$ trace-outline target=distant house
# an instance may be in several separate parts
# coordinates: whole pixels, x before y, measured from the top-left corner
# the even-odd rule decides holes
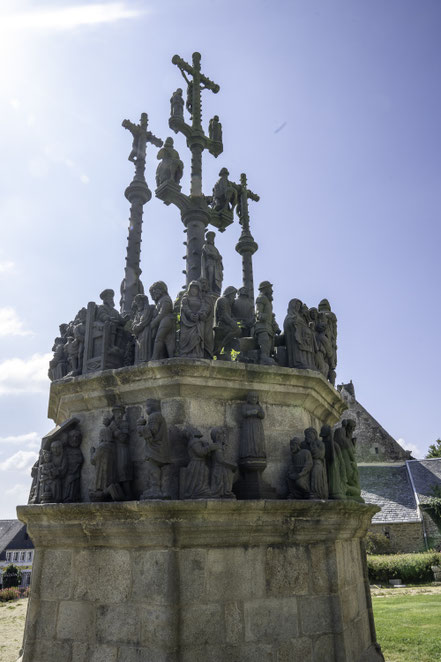
[[[366,503],[375,504],[381,507],[381,511],[374,516],[370,530],[383,535],[391,541],[392,550],[396,552],[411,552],[441,547],[441,534],[431,517],[421,507],[433,494],[433,488],[437,485],[441,485],[441,458],[422,460],[413,459],[410,452],[404,449],[356,399],[354,385],[350,382],[337,387],[348,405],[348,409],[341,418],[351,418],[356,421],[356,456],[359,472],[362,495]]]
[[[5,568],[12,563],[18,567],[22,573],[22,578],[21,587],[29,586],[31,576],[34,553],[34,547],[32,542],[27,533],[25,525],[17,520],[0,520],[0,584],[3,585],[2,578]]]

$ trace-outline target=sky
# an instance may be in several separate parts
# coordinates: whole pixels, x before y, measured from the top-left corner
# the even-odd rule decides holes
[[[291,297],[313,306],[327,296],[338,318],[337,384],[353,380],[358,401],[415,457],[424,457],[429,444],[441,436],[440,266],[441,152],[441,5],[438,0],[177,0],[145,1],[3,0],[0,5],[0,443],[0,518],[15,518],[15,505],[27,502],[32,467],[41,439],[54,425],[47,417],[48,389],[47,366],[58,327],[110,286],[117,292],[123,277],[129,208],[123,192],[134,174],[128,159],[132,136],[120,126],[123,118],[138,122],[141,112],[148,112],[150,131],[163,139],[172,134],[184,164],[183,193],[189,190],[190,159],[184,138],[168,129],[171,93],[184,82],[170,58],[176,53],[190,62],[193,51],[202,53],[202,72],[221,86],[219,94],[203,91],[203,124],[218,113],[223,126],[224,152],[216,159],[205,151],[203,159],[203,190],[209,195],[222,167],[228,167],[231,180],[238,181],[242,171],[261,202],[250,204],[251,228],[260,248],[254,257],[254,283],[269,279],[274,285],[274,311],[281,326]],[[181,289],[185,234],[177,209],[154,198],[145,206],[142,251],[143,284],[147,287],[157,279],[166,281],[173,296]],[[241,285],[241,260],[234,247],[240,233],[237,221],[215,240],[224,258],[224,285]],[[146,176],[153,191],[157,148],[148,146]]]

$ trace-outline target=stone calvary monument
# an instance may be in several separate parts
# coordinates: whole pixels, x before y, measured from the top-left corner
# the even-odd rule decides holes
[[[171,95],[170,129],[185,136],[191,155],[191,185],[189,195],[180,190],[184,165],[171,136],[162,141],[149,131],[146,112],[137,123],[122,121],[134,138],[129,160],[135,164],[135,175],[125,194],[130,204],[129,236],[119,311],[115,307],[114,290],[106,289],[59,329],[49,367],[51,383],[49,414],[57,426],[43,438],[38,460],[33,467],[29,504],[18,508],[18,517],[26,523],[36,549],[22,662],[283,662],[377,662],[384,659],[375,638],[363,540],[376,508],[362,503],[355,454],[354,424],[349,419],[336,426],[347,405],[334,387],[337,361],[337,319],[326,298],[313,308],[296,298],[290,299],[283,325],[278,326],[272,309],[273,287],[266,272],[255,293],[252,258],[258,247],[251,233],[249,203],[260,200],[249,188],[245,173],[235,183],[224,166],[210,196],[202,191],[202,151],[217,157],[223,152],[222,126],[217,115],[210,120],[207,137],[202,126],[202,90],[218,93],[220,87],[201,72],[201,55],[194,52],[191,65],[175,54],[172,60],[186,81],[186,101],[180,87]],[[143,209],[152,197],[144,176],[148,143],[159,148],[155,197],[178,208],[184,228],[186,252],[186,286],[180,293],[168,292],[167,273],[154,274],[147,294],[142,283],[140,261]],[[235,248],[242,258],[243,283],[225,286],[223,263],[211,226],[223,233],[237,215],[241,229]]]

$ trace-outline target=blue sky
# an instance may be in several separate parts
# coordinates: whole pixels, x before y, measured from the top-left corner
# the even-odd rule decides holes
[[[152,132],[164,139],[168,136],[169,98],[182,81],[170,58],[175,52],[188,60],[195,49],[202,53],[202,71],[221,86],[220,94],[203,94],[203,122],[218,113],[223,124],[224,152],[216,159],[204,153],[203,190],[209,194],[221,167],[227,166],[236,182],[245,170],[251,188],[262,197],[260,203],[251,203],[251,225],[259,250],[254,259],[255,282],[269,278],[274,284],[276,317],[282,325],[288,302],[294,296],[313,306],[326,295],[339,319],[337,383],[353,378],[358,399],[394,437],[421,457],[441,432],[439,375],[441,371],[439,280],[441,185],[441,6],[438,0],[269,1],[95,2],[3,0],[0,9],[0,105],[1,109],[0,174],[0,483],[3,495],[0,517],[15,517],[15,504],[25,501],[30,483],[29,474],[41,437],[54,425],[47,418],[47,361],[59,323],[71,320],[77,311],[107,286],[118,290],[123,274],[129,208],[123,194],[134,172],[127,158],[131,146],[130,135],[120,126],[124,117],[135,121],[146,110]],[[145,206],[142,263],[144,285],[163,278],[174,295],[182,284],[183,228],[177,210],[154,199]],[[234,247],[240,231],[237,222],[216,240],[225,260],[224,285],[241,283],[241,264]],[[182,136],[173,137],[185,165],[182,190],[188,191],[190,157]],[[148,147],[147,180],[153,190],[157,148]]]

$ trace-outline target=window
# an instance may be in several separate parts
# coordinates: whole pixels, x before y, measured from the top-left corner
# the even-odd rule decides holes
[[[378,455],[379,453],[379,451],[378,447],[375,447],[375,454]]]
[[[11,561],[12,560],[11,557],[11,552],[6,552],[6,559],[7,561]]]
[[[32,551],[29,551],[27,554],[27,558],[28,560],[32,560]]]
[[[13,555],[13,560],[16,561],[18,560],[18,552],[14,552]]]
[[[25,561],[25,552],[23,551],[21,552],[20,553],[20,561]]]

